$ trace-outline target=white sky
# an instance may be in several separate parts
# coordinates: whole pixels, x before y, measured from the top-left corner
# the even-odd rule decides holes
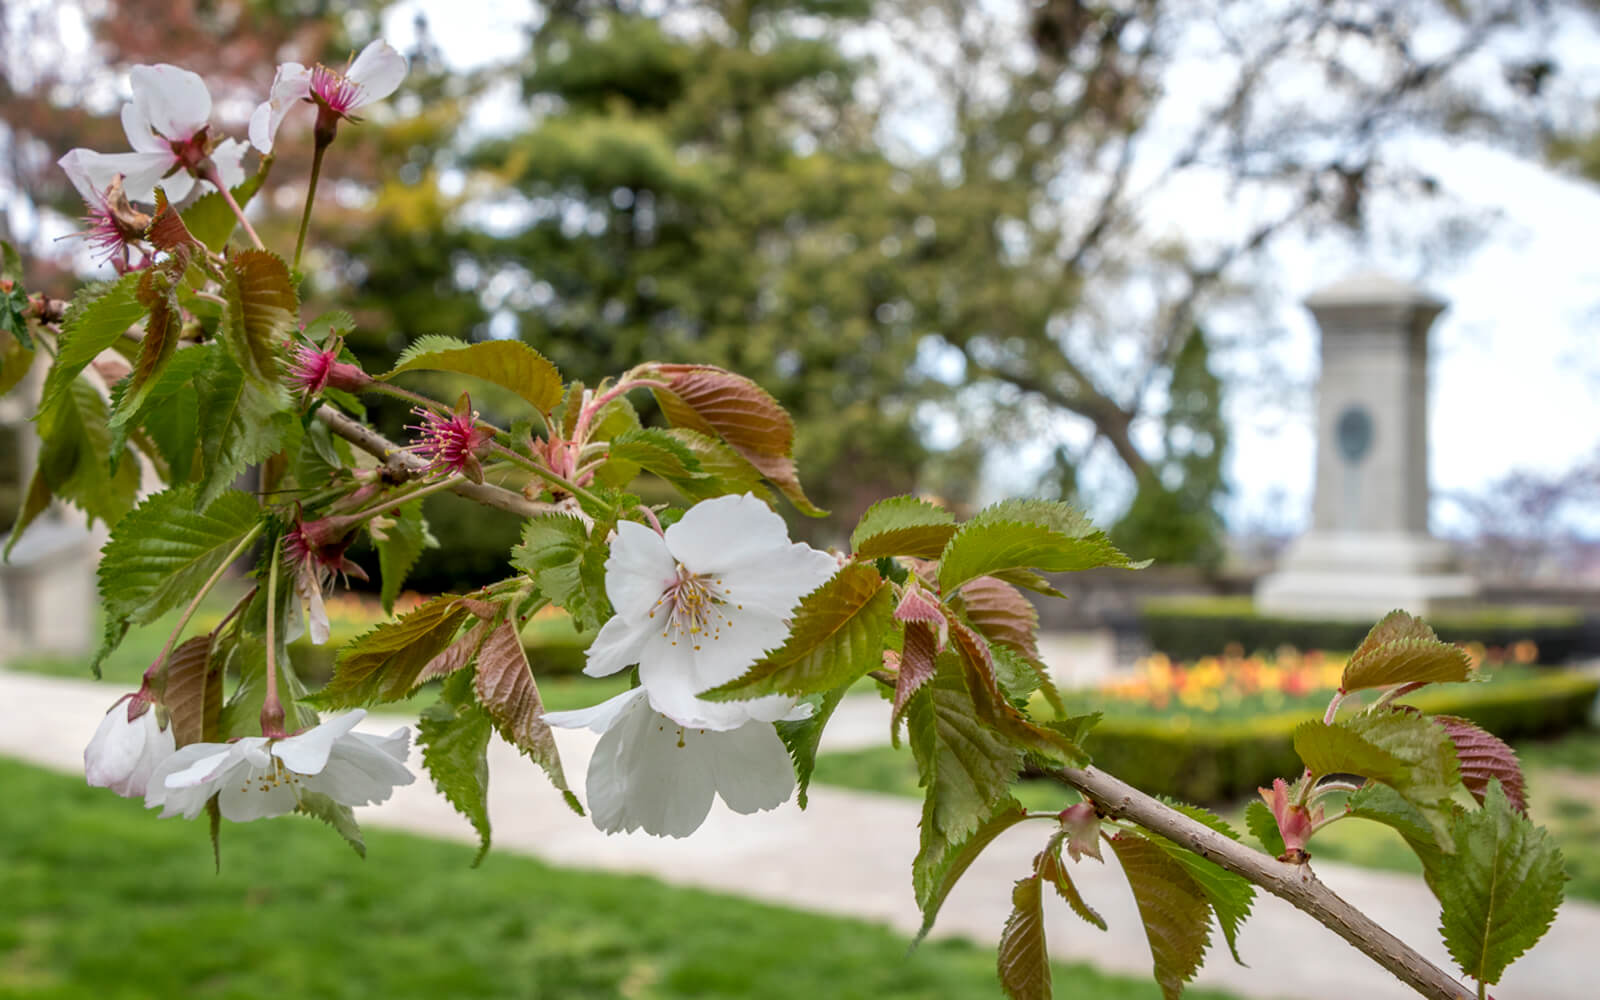
[[[1593,251],[1594,234],[1600,233],[1600,189],[1479,144],[1418,143],[1408,152],[1465,202],[1491,209],[1498,217],[1481,245],[1462,259],[1429,265],[1418,252],[1376,249],[1358,255],[1337,241],[1277,241],[1267,262],[1275,300],[1273,325],[1286,331],[1271,345],[1272,361],[1309,385],[1315,370],[1316,342],[1313,322],[1298,302],[1311,292],[1357,270],[1376,268],[1422,284],[1451,303],[1433,330],[1430,475],[1435,491],[1472,490],[1516,467],[1561,472],[1600,445],[1600,364],[1591,332],[1600,313],[1600,256]],[[1236,524],[1266,524],[1293,530],[1304,525],[1312,482],[1311,399],[1302,393],[1265,403],[1255,393],[1233,393],[1228,412],[1234,435],[1229,471],[1235,494],[1229,511]],[[415,40],[414,15],[425,13],[431,38],[452,66],[468,68],[515,57],[522,51],[535,7],[529,0],[415,0],[392,7],[383,20],[384,36],[404,51]],[[1188,237],[1237,225],[1223,201],[1187,192],[1152,209],[1164,213]],[[482,109],[473,125],[491,131],[521,118],[521,109],[503,100]],[[1226,335],[1228,317],[1211,317],[1208,324]],[[11,8],[12,16],[39,5],[25,0]],[[1575,58],[1563,58],[1564,72]]]

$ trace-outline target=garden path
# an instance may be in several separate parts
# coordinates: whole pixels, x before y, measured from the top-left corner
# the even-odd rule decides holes
[[[825,787],[813,788],[806,813],[789,804],[767,814],[739,818],[717,805],[701,831],[686,840],[661,840],[641,835],[605,836],[567,810],[535,767],[498,739],[491,747],[491,807],[497,849],[527,853],[562,866],[648,874],[672,883],[885,923],[909,934],[920,924],[907,873],[915,851],[920,806],[912,801]],[[1400,1000],[1413,995],[1370,961],[1284,902],[1266,896],[1242,931],[1239,948],[1250,969],[1215,954],[1197,981],[1249,998]],[[0,753],[66,772],[81,771],[83,748],[108,705],[121,693],[106,684],[0,672]],[[1106,866],[1085,862],[1073,868],[1084,895],[1109,921],[1113,930],[1105,935],[1076,920],[1058,900],[1047,904],[1051,953],[1129,975],[1148,976],[1151,963],[1132,899],[1109,854]],[[1591,952],[1600,937],[1600,906],[1569,902],[1541,944],[1512,968],[1497,997],[1586,1000],[1595,996]],[[980,858],[946,903],[934,934],[994,943],[1007,917],[1011,882],[1025,872],[1046,833],[1028,825],[1011,830]],[[1418,879],[1324,863],[1317,871],[1331,887],[1441,965],[1450,966],[1436,933],[1437,907]],[[361,810],[363,823],[458,841],[473,841],[471,828],[421,779],[382,807]],[[586,732],[561,731],[557,734],[569,774],[579,786],[595,739]],[[862,719],[883,704],[870,697],[849,710]],[[402,720],[379,720],[371,728],[385,730]]]

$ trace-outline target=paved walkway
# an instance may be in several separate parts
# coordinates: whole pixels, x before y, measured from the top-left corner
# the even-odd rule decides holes
[[[812,789],[810,808],[802,814],[792,803],[759,817],[738,817],[717,806],[696,836],[678,842],[637,835],[606,837],[564,808],[538,770],[498,740],[491,748],[491,807],[497,850],[523,852],[562,866],[648,874],[670,883],[751,897],[793,907],[876,920],[909,934],[920,924],[910,887],[909,866],[916,849],[919,804],[910,801],[823,787]],[[1311,920],[1273,897],[1264,897],[1243,930],[1240,945],[1248,970],[1215,953],[1197,982],[1258,998],[1400,1000],[1413,995],[1363,956]],[[109,685],[0,672],[0,753],[66,772],[81,772],[81,753],[106,707],[121,693]],[[1047,905],[1051,952],[1063,959],[1089,961],[1110,972],[1148,977],[1151,963],[1132,899],[1109,854],[1105,867],[1088,860],[1073,869],[1084,894],[1112,925],[1108,935],[1081,923],[1053,898]],[[1569,903],[1541,945],[1517,964],[1494,994],[1501,999],[1588,1000],[1596,995],[1591,967],[1593,950],[1600,941],[1600,907]],[[1047,831],[1029,823],[1006,834],[972,868],[943,908],[935,935],[963,936],[992,947],[1006,919],[1012,881],[1026,872]],[[1417,879],[1326,864],[1317,867],[1325,882],[1438,963],[1450,967],[1437,935],[1437,906]],[[471,843],[472,830],[423,779],[383,806],[360,811],[362,823]],[[579,786],[595,739],[586,732],[558,731],[567,770]],[[848,733],[861,732],[883,704],[870,697],[850,703]],[[374,730],[396,725],[380,720]]]

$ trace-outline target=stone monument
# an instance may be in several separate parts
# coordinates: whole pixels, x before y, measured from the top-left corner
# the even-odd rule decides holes
[[[1428,330],[1446,303],[1421,290],[1381,275],[1363,273],[1322,289],[1304,300],[1321,330],[1321,365],[1316,412],[1316,482],[1310,531],[1290,546],[1276,572],[1263,577],[1256,586],[1256,606],[1261,612],[1304,617],[1374,620],[1396,607],[1425,615],[1474,596],[1476,582],[1456,569],[1449,547],[1428,533],[1427,388]]]

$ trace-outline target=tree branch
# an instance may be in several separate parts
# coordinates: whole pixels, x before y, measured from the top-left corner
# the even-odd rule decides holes
[[[1343,938],[1420,994],[1433,1000],[1467,1000],[1476,994],[1323,885],[1309,866],[1278,861],[1204,826],[1107,773],[1088,767],[1082,769],[1066,768],[1052,772],[1052,776],[1080,790],[1110,817],[1130,820],[1194,852],[1294,905]]]
[[[422,458],[404,449],[365,424],[323,403],[316,411],[316,417],[334,433],[383,462],[387,473],[399,483],[418,477],[427,464]],[[463,480],[450,487],[451,491],[467,498],[521,517],[530,517],[567,509],[557,505],[530,500],[520,493],[488,483],[478,484]]]

